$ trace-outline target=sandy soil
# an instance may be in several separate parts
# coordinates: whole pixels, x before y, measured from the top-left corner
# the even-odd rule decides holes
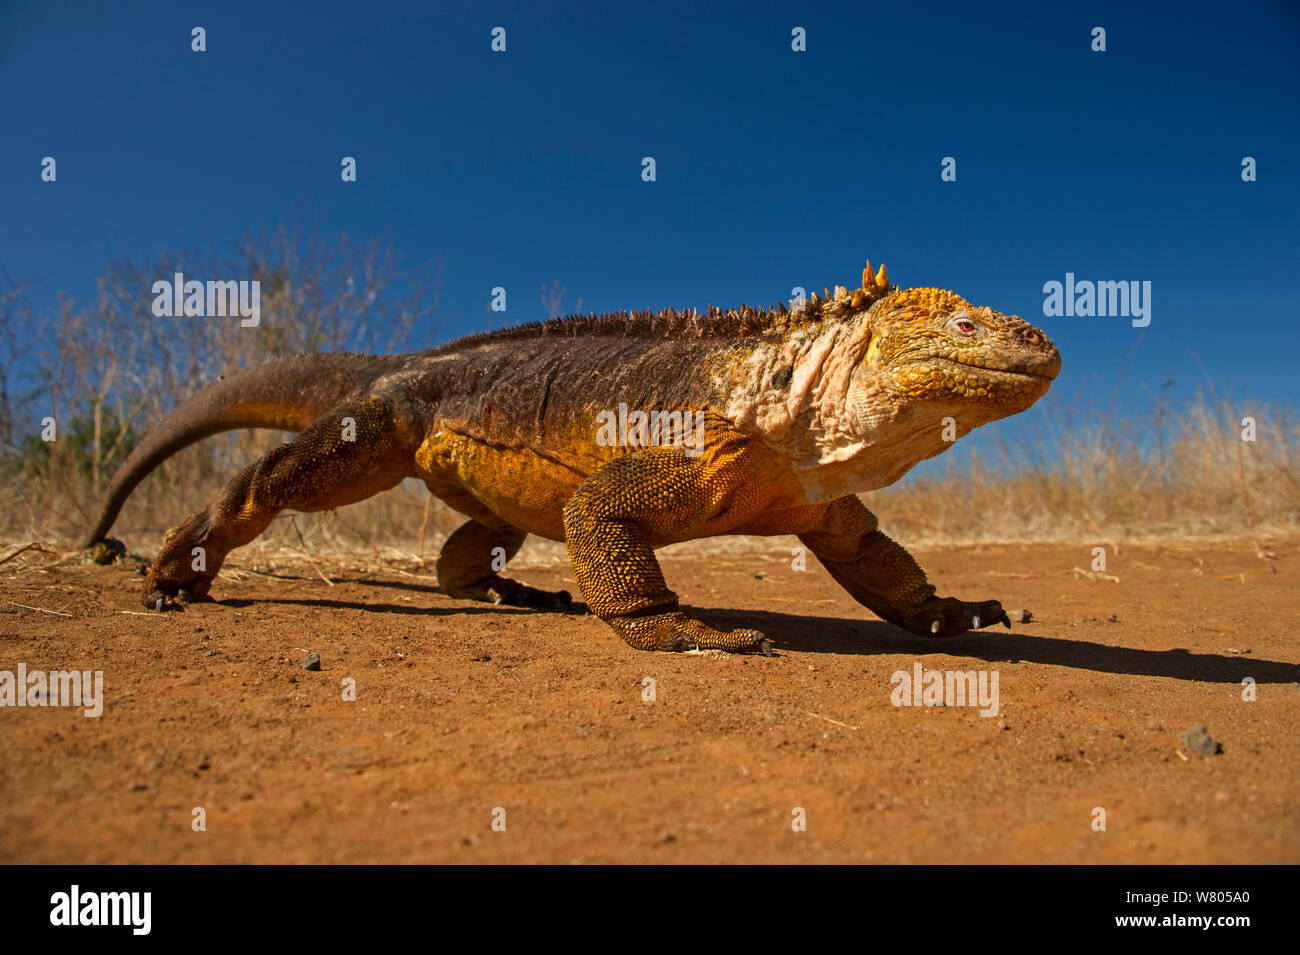
[[[446,598],[418,565],[336,570],[332,587],[305,563],[217,581],[212,602],[165,615],[135,615],[140,581],[129,564],[101,568],[28,552],[0,568],[0,670],[102,670],[105,702],[99,719],[65,707],[0,707],[0,862],[541,862],[1210,863],[1300,862],[1300,655],[1296,640],[1300,540],[1272,547],[1275,562],[1261,560],[1249,543],[1129,547],[1110,557],[1107,579],[1076,574],[1091,564],[1090,545],[1014,545],[922,550],[917,554],[942,592],[1032,609],[1033,622],[939,642],[917,639],[879,621],[840,590],[811,558],[806,573],[792,570],[788,540],[739,551],[663,552],[665,572],[686,603],[716,625],[760,627],[778,646],[773,658],[633,652],[593,617],[494,608]],[[988,718],[971,706],[893,706],[891,674],[923,669],[996,671],[1000,712]],[[533,585],[574,589],[567,565],[535,559],[516,574]],[[1219,756],[1189,755],[1178,734],[1200,722],[1223,747]],[[321,655],[319,673],[299,666],[309,651]],[[1245,677],[1256,680],[1257,700],[1242,700]],[[206,831],[193,831],[194,808],[205,810]],[[343,700],[344,679],[355,679],[356,701]],[[1094,831],[1095,808],[1105,809],[1106,831]]]

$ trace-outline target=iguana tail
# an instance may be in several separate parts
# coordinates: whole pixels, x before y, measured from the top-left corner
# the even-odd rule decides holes
[[[100,518],[82,546],[91,547],[105,537],[130,493],[158,465],[183,448],[213,434],[246,427],[299,431],[333,406],[367,389],[379,376],[399,368],[407,356],[378,356],[338,353],[326,353],[278,359],[222,377],[195,394],[167,416],[135,447],[113,476]]]

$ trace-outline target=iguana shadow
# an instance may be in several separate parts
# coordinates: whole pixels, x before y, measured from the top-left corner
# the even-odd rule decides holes
[[[369,612],[419,616],[446,616],[458,614],[498,614],[505,613],[526,615],[533,612],[529,608],[458,601],[452,604],[433,607],[416,604],[396,604],[359,599],[353,600],[319,596],[268,596],[256,598],[229,597],[213,600],[216,605],[237,609],[264,604],[301,606],[327,610],[346,609]],[[361,578],[339,575],[332,582],[336,584],[352,584],[368,588],[385,587],[417,594],[442,594],[441,590],[435,585],[410,582]],[[269,574],[266,576],[285,581],[317,583],[319,578]]]
[[[1300,683],[1300,665],[1251,657],[1193,653],[1181,648],[1164,651],[1145,650],[1089,641],[989,629],[944,639],[923,639],[885,622],[795,615],[766,611],[739,611],[698,608],[699,617],[715,627],[730,629],[745,627],[757,628],[771,638],[777,651],[836,653],[866,656],[903,653],[921,656],[940,653],[977,659],[990,663],[1031,662],[1106,673],[1162,677],[1205,682],[1238,684],[1248,676],[1260,684]]]
[[[1300,665],[1251,657],[1193,653],[1181,648],[1164,651],[1145,650],[1086,641],[991,629],[944,639],[923,639],[882,621],[798,615],[767,611],[748,611],[691,607],[703,621],[721,629],[754,628],[771,638],[777,652],[817,652],[867,656],[904,653],[917,655],[946,654],[996,663],[1032,662],[1104,673],[1163,677],[1204,682],[1239,684],[1248,676],[1260,684],[1300,683]],[[232,608],[267,603],[423,616],[440,616],[466,613],[538,615],[540,620],[569,614],[459,601],[439,607],[308,597],[282,597],[252,599],[228,598],[215,602]],[[426,594],[442,593],[436,586],[411,582],[345,578],[338,581]],[[579,601],[570,613],[583,613],[586,608]]]

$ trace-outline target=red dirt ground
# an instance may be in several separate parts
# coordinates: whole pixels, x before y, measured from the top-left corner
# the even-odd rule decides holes
[[[1033,610],[1033,622],[944,641],[921,640],[873,619],[810,560],[807,572],[792,571],[787,542],[771,540],[759,551],[663,552],[668,581],[710,623],[763,629],[778,647],[773,658],[634,652],[591,616],[502,609],[445,598],[418,564],[336,572],[332,587],[304,564],[215,583],[212,602],[165,615],[140,615],[135,568],[54,561],[33,551],[0,567],[0,670],[103,670],[106,702],[100,719],[66,708],[0,707],[0,862],[443,862],[1300,863],[1300,648],[1296,647],[1300,540],[1274,546],[1270,563],[1246,543],[1125,546],[1106,570],[1119,581],[1075,574],[1091,565],[1090,545],[1006,545],[917,551],[941,592]],[[988,719],[965,707],[894,707],[890,674],[919,662],[928,670],[997,670],[1001,713]],[[516,574],[533,585],[576,590],[565,564],[534,565]],[[1200,722],[1223,747],[1220,756],[1188,755],[1177,734]],[[299,667],[308,651],[321,654],[319,673]],[[1257,680],[1257,700],[1243,701],[1242,678]],[[342,700],[341,682],[356,679],[356,702]],[[192,831],[193,808],[206,810],[206,831]],[[1094,807],[1106,810],[1106,831],[1093,831]],[[804,810],[807,831],[792,831],[795,808]],[[504,809],[505,831],[492,829],[495,808]],[[655,700],[643,700],[644,678],[654,679]]]

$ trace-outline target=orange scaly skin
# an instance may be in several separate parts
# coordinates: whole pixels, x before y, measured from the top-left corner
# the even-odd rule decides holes
[[[937,289],[898,290],[868,264],[859,290],[836,289],[795,308],[644,312],[556,320],[473,337],[411,356],[323,355],[271,362],[213,384],[168,416],[119,469],[87,547],[103,539],[130,490],[166,456],[208,434],[236,427],[301,428],[298,436],[243,470],[214,500],[169,532],[145,582],[145,604],[170,607],[179,593],[203,599],[226,554],[260,534],[280,510],[324,510],[363,499],[413,476],[469,520],[448,539],[436,564],[440,585],[451,597],[566,609],[570,595],[528,588],[497,573],[530,533],[565,542],[587,607],[638,649],[771,650],[756,630],[717,631],[684,613],[663,578],[653,550],[671,543],[726,534],[796,534],[849,593],[884,619],[924,636],[947,636],[1008,619],[996,600],[973,603],[938,597],[909,553],[884,535],[855,493],[888,485],[975,427],[1024,410],[1045,393],[1060,367],[1060,356],[1045,334],[1024,322]],[[622,406],[626,412],[685,413],[686,434],[647,435],[619,445],[600,424]]]

